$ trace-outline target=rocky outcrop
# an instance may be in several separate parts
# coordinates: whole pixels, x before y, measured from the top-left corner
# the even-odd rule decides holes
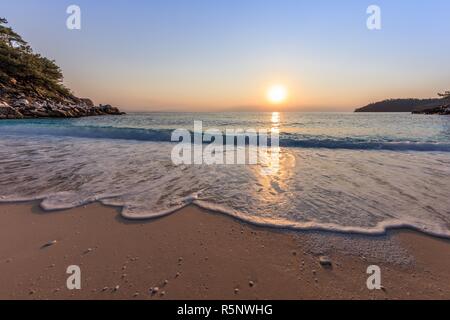
[[[95,106],[92,100],[78,98],[63,84],[63,73],[59,66],[53,61],[39,54],[34,53],[30,45],[17,33],[9,26],[6,19],[0,17],[0,119],[43,118],[70,118],[90,116],[113,115],[119,115],[123,113],[110,105],[102,106]]]
[[[413,111],[413,114],[417,114],[438,115],[450,115],[450,104],[446,104],[441,106],[418,111]]]
[[[33,97],[28,97],[19,94],[19,95],[0,96],[0,119],[12,119],[35,118],[74,118],[91,116],[114,115],[118,115],[125,114],[117,108],[110,105],[103,105],[95,106],[93,102],[89,99],[79,99],[76,101],[60,101],[56,102],[51,100]]]
[[[391,99],[378,102],[370,104],[362,108],[356,109],[355,112],[407,112],[415,114],[427,114],[450,115],[449,107],[450,108],[449,98],[437,98],[435,99]],[[444,94],[439,95],[444,97]]]
[[[356,109],[355,112],[412,112],[417,110],[421,110],[438,107],[438,106],[442,105],[442,99],[438,98],[432,99],[390,99],[370,104],[364,107]]]

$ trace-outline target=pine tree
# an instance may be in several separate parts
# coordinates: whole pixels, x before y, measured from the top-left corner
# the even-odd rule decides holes
[[[450,91],[446,91],[443,93],[438,93],[438,97],[439,96],[446,100],[450,100]]]
[[[59,99],[74,99],[74,97],[66,87],[62,84],[63,76],[61,69],[57,66],[55,62],[35,53],[29,45],[22,37],[7,26],[8,22],[5,18],[0,18],[0,83],[3,88],[6,88],[10,91],[25,92],[29,94],[43,97]]]

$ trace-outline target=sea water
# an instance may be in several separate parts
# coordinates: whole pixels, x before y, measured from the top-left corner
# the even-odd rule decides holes
[[[48,210],[71,208],[96,201],[124,208],[121,213],[128,219],[147,219],[168,214],[190,204],[224,213],[254,224],[296,230],[309,229],[370,234],[380,234],[391,228],[407,227],[435,235],[450,237],[450,117],[414,115],[402,113],[153,113],[134,113],[123,116],[109,116],[74,119],[55,119],[9,120],[0,121],[0,202],[42,199],[41,207]],[[193,130],[194,121],[203,121],[203,129],[277,129],[280,133],[280,156],[278,169],[267,175],[264,164],[248,165],[174,165],[171,159],[171,133],[177,128]]]

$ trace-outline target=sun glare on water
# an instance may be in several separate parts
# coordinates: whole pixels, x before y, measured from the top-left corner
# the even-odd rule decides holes
[[[282,85],[274,85],[269,88],[267,92],[267,98],[270,103],[275,104],[280,104],[286,101],[288,94],[286,87]]]

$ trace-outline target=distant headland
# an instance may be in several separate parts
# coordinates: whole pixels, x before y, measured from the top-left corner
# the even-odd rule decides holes
[[[420,99],[390,99],[370,104],[361,108],[356,109],[355,112],[407,112],[417,114],[435,114],[450,115],[450,91],[446,91],[445,93],[438,94],[440,98]]]
[[[0,17],[0,119],[43,118],[71,118],[88,116],[111,115],[118,115],[123,114],[119,109],[110,105],[101,105],[97,106],[89,99],[78,98],[67,88],[62,84],[63,76],[62,72],[55,62],[35,53],[25,40],[8,26],[6,19]]]

